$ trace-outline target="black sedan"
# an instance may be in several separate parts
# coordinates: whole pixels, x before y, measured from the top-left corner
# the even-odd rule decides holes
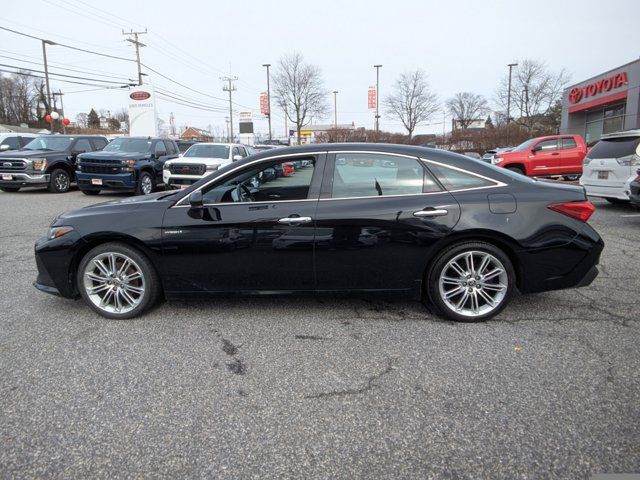
[[[604,245],[597,232],[586,223],[594,209],[581,187],[541,182],[459,155],[430,148],[375,144],[329,144],[267,151],[224,167],[184,190],[160,193],[94,205],[57,216],[45,237],[36,243],[35,252],[39,274],[35,286],[42,291],[73,299],[81,297],[95,311],[108,318],[134,318],[162,298],[199,295],[363,292],[373,295],[390,292],[415,296],[429,302],[434,310],[454,320],[477,321],[497,315],[506,305],[515,290],[526,293],[588,285],[596,277],[598,260]],[[262,184],[254,179],[284,163],[304,162],[309,166],[288,176],[280,176]]]

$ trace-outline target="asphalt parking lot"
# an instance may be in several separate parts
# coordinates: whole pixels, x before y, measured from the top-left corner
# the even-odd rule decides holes
[[[286,298],[232,299],[164,304],[136,321],[109,321],[91,312],[84,304],[39,293],[31,285],[36,275],[32,246],[58,212],[119,196],[88,197],[77,191],[61,195],[30,191],[0,194],[0,312],[0,477],[7,478],[355,478],[586,478],[595,473],[640,472],[640,361],[638,307],[640,252],[640,215],[633,209],[594,200],[598,209],[590,222],[606,240],[599,277],[587,288],[517,297],[496,320],[478,324],[455,324],[430,315],[420,303],[375,299]]]

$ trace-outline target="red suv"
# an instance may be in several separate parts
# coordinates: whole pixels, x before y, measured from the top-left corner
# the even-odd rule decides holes
[[[508,152],[497,154],[492,160],[493,164],[530,176],[573,175],[578,175],[582,173],[582,166],[583,160],[587,153],[588,149],[581,135],[554,135],[530,139]]]

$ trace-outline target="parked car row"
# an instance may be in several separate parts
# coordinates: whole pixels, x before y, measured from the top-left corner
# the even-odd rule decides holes
[[[153,137],[118,137],[109,142],[106,137],[89,135],[42,135],[29,137],[12,134],[0,137],[0,190],[14,193],[25,187],[47,187],[51,192],[65,193],[75,181],[80,190],[87,195],[96,195],[105,190],[127,191],[142,195],[150,194],[162,184],[166,188],[184,188],[220,167],[256,153],[254,147],[238,144],[215,144],[179,141]],[[188,145],[183,157],[179,150]]]

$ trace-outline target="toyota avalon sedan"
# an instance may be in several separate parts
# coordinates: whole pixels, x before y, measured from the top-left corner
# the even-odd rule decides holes
[[[435,149],[402,145],[364,144],[329,144],[270,150],[225,166],[185,189],[103,203],[60,214],[34,249],[39,273],[35,285],[41,291],[73,299],[82,298],[91,309],[108,318],[125,319],[141,315],[160,299],[201,295],[334,294],[338,292],[361,292],[373,296],[389,293],[410,295],[428,302],[433,310],[455,321],[476,321],[491,318],[504,309],[515,291],[529,293],[588,285],[595,278],[603,241],[587,221],[594,210],[581,187],[539,181],[459,155]],[[255,182],[262,172],[293,162],[306,162],[308,167],[265,183]]]

